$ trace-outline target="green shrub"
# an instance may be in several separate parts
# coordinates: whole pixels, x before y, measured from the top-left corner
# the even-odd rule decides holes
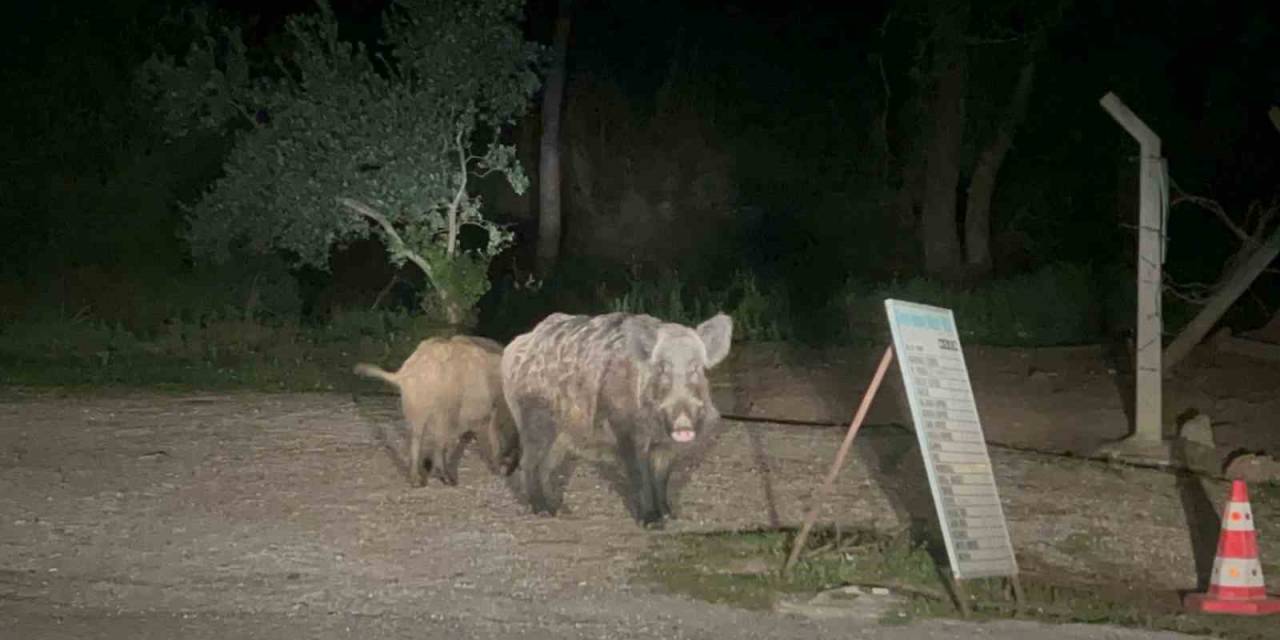
[[[788,295],[785,289],[775,283],[770,288],[761,288],[752,272],[737,271],[725,294],[725,309],[735,320],[735,335],[746,341],[781,341],[791,339],[794,334]]]
[[[884,299],[892,298],[949,308],[955,313],[959,332],[963,341],[972,344],[1019,346],[1024,345],[1042,346],[1090,343],[1098,341],[1104,333],[1103,313],[1106,283],[1099,281],[1094,270],[1085,265],[1056,264],[1032,273],[994,281],[966,289],[951,288],[940,283],[920,278],[880,285],[849,284],[844,299],[850,337],[856,340],[883,341],[888,336],[883,304]]]
[[[248,257],[220,267],[187,272],[183,270],[164,271],[162,266],[146,270],[90,265],[68,269],[55,275],[23,281],[16,278],[0,281],[0,323],[40,322],[52,317],[56,323],[71,318],[102,323],[122,329],[140,338],[150,338],[172,333],[174,323],[200,324],[227,318],[262,320],[277,324],[295,320],[301,312],[302,300],[297,281],[279,259]]]
[[[293,322],[267,321],[233,315],[206,318],[198,323],[172,319],[149,335],[141,337],[116,324],[89,318],[32,315],[0,326],[0,384],[139,385],[179,385],[210,388],[241,387],[297,390],[332,389],[352,385],[351,366],[358,361],[376,362],[393,368],[412,352],[420,340],[441,333],[441,327],[428,325],[420,314],[344,310],[335,314],[331,325],[310,327]]]
[[[608,309],[613,312],[640,314],[647,314],[664,320],[688,325],[700,322],[713,313],[703,313],[704,309],[710,307],[718,307],[717,300],[709,300],[705,297],[690,293],[677,271],[671,270],[654,279],[631,278],[626,291],[609,301]]]
[[[315,337],[318,342],[327,343],[350,343],[370,338],[389,343],[410,341],[414,343],[431,336],[441,334],[449,329],[444,323],[419,314],[413,314],[405,311],[350,309],[336,310],[327,324],[316,329]]]
[[[789,339],[793,335],[787,291],[779,286],[761,286],[752,272],[739,269],[723,289],[711,290],[705,287],[693,288],[686,285],[677,272],[670,271],[651,279],[631,278],[626,291],[610,300],[607,306],[610,311],[647,314],[669,321],[695,326],[721,310],[734,318],[734,340],[751,341],[775,341]]]
[[[142,351],[142,343],[130,332],[117,324],[75,318],[50,317],[8,323],[0,328],[0,358],[19,358],[76,359],[94,361],[108,361],[118,354],[138,353]]]

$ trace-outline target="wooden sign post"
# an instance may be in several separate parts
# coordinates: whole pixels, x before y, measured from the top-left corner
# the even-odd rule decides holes
[[[797,560],[816,518],[817,506],[830,490],[896,351],[919,445],[947,551],[957,601],[964,615],[970,614],[962,580],[1006,576],[1012,585],[1016,606],[1020,609],[1024,599],[1018,576],[1018,569],[954,321],[951,310],[889,299],[885,304],[894,344],[885,353],[818,494],[811,504],[782,572],[787,576]]]

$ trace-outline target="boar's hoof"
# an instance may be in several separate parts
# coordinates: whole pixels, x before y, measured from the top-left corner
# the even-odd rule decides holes
[[[509,476],[515,472],[518,469],[519,463],[518,459],[504,459],[499,466],[499,472],[504,476]]]
[[[544,516],[556,516],[556,511],[545,498],[532,498],[530,501],[531,512],[535,515]]]
[[[659,512],[655,511],[640,518],[640,523],[643,528],[650,530],[662,530],[665,526],[665,518]]]

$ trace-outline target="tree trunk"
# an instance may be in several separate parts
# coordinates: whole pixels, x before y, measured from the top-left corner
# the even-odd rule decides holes
[[[566,62],[570,23],[571,0],[560,0],[553,42],[553,56],[543,97],[539,173],[539,229],[536,260],[537,273],[540,278],[546,278],[551,274],[558,260],[561,238],[562,217],[560,155],[560,132],[561,108],[566,76]]]
[[[982,277],[989,275],[993,266],[990,247],[990,220],[991,204],[996,186],[998,173],[1011,146],[1017,129],[1025,117],[1033,84],[1035,61],[1028,61],[1021,70],[1008,109],[992,143],[981,154],[975,167],[969,187],[965,217],[965,243],[966,261],[970,275]]]
[[[965,2],[953,6],[941,1],[935,8],[934,19],[936,27],[932,66],[933,89],[929,116],[933,123],[933,130],[927,143],[925,163],[925,180],[920,229],[925,271],[928,276],[952,281],[960,275],[962,256],[957,221],[957,191],[961,145],[965,123],[964,103],[967,77],[967,53],[964,39],[969,19],[969,4]]]

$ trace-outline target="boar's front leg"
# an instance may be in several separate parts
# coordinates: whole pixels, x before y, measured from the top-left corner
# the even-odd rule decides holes
[[[564,455],[565,445],[562,435],[557,433],[554,423],[545,411],[524,411],[518,418],[520,429],[518,469],[520,469],[528,500],[533,512],[537,514],[555,515],[556,510],[549,498],[552,473]]]
[[[673,517],[668,498],[668,491],[669,479],[675,456],[675,452],[668,447],[655,447],[651,453],[651,457],[653,469],[653,479],[654,503],[661,516],[668,518]]]
[[[500,429],[498,415],[494,411],[485,422],[485,426],[483,430],[483,438],[477,438],[484,450],[489,469],[494,474],[508,475],[515,469],[515,462],[511,457],[511,447]]]
[[[557,473],[565,462],[571,448],[569,436],[560,432],[553,441],[538,470],[538,478],[543,496],[550,509],[554,512],[560,511],[569,512],[568,508],[564,504],[563,496],[556,497],[555,482]]]
[[[624,437],[619,440],[619,457],[627,471],[629,483],[635,500],[636,514],[637,521],[646,528],[660,528],[662,523],[662,515],[656,503],[656,495],[652,460],[649,448],[638,446],[632,437]]]
[[[521,453],[518,435],[513,427],[504,430],[503,418],[495,411],[490,418],[486,431],[492,458],[492,469],[494,473],[509,477],[518,467]]]

